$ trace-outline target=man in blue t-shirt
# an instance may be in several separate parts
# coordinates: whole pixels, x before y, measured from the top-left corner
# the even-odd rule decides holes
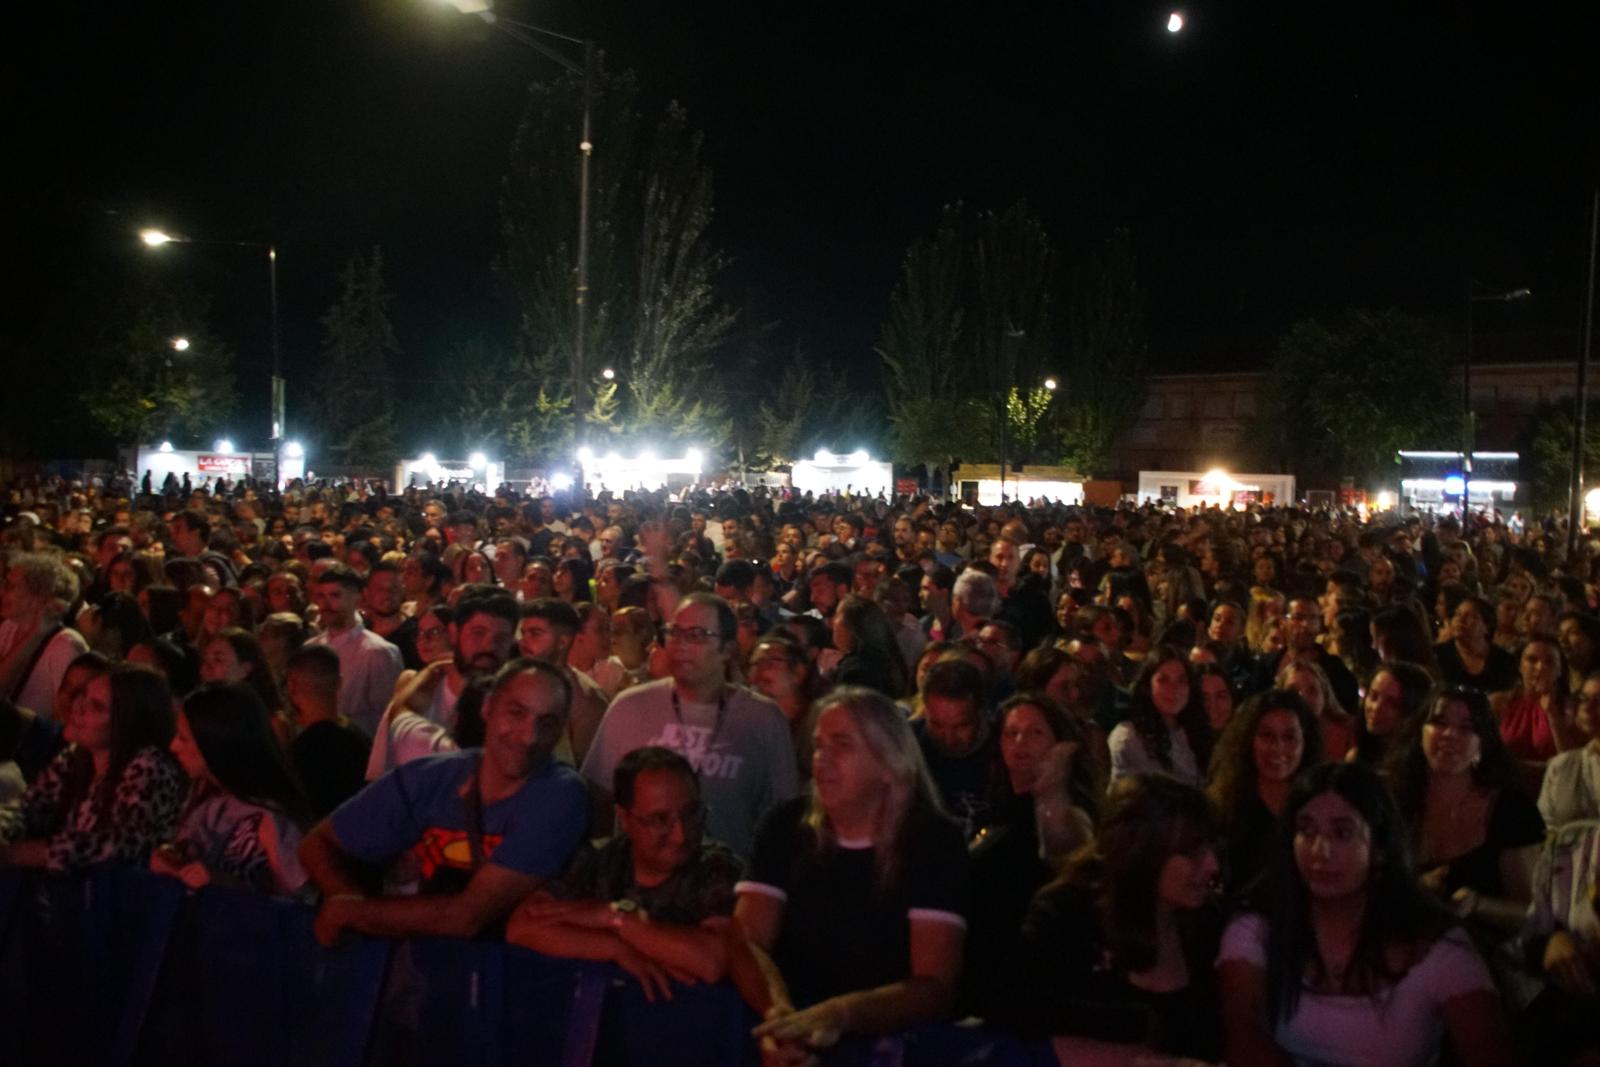
[[[502,922],[523,898],[561,871],[583,836],[589,817],[586,787],[577,773],[551,756],[564,731],[572,691],[562,674],[548,665],[521,658],[506,665],[496,676],[484,705],[485,747],[428,757],[399,766],[347,801],[306,835],[299,858],[325,897],[315,925],[318,939],[329,945],[346,929],[372,936],[473,936]],[[420,869],[424,890],[419,897],[374,898],[362,890],[352,863],[384,864],[409,852]]]

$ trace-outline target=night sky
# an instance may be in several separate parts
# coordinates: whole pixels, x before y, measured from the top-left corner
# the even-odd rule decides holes
[[[1531,4],[1482,15],[1392,10],[1405,5],[1189,4],[1184,34],[1166,33],[1167,6],[1149,3],[780,5],[652,0],[582,4],[499,0],[503,13],[599,40],[613,69],[637,69],[651,114],[677,98],[702,130],[719,197],[714,239],[733,257],[724,291],[754,322],[773,322],[772,349],[806,351],[875,384],[871,352],[905,246],[931,231],[945,202],[1000,208],[1026,197],[1071,263],[1120,225],[1133,231],[1148,305],[1153,362],[1160,369],[1258,367],[1289,321],[1346,307],[1391,304],[1459,326],[1464,279],[1535,289],[1535,300],[1478,310],[1481,332],[1546,337],[1550,358],[1570,358],[1580,317],[1589,194],[1596,172],[1595,24]],[[528,81],[555,76],[553,65],[518,44],[429,0],[215,1],[37,9],[14,16],[6,78],[13,269],[23,262],[0,335],[9,357],[48,350],[49,311],[61,293],[134,269],[170,272],[212,293],[219,329],[243,356],[265,355],[265,265],[242,251],[188,247],[151,257],[134,243],[136,229],[153,223],[197,236],[278,242],[290,406],[316,364],[317,318],[334,297],[337,270],[353,252],[384,248],[407,390],[427,391],[451,345],[474,336],[508,337],[511,323],[489,268],[497,249],[497,190]],[[240,373],[246,409],[264,418],[265,368]]]

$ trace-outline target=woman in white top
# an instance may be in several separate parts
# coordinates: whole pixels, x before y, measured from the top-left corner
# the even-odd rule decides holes
[[[1383,1064],[1392,1067],[1420,1067],[1435,1062],[1446,1035],[1461,1067],[1517,1062],[1502,1006],[1484,963],[1459,925],[1420,889],[1408,854],[1407,831],[1394,802],[1376,772],[1358,762],[1317,766],[1297,780],[1284,816],[1285,830],[1254,908],[1235,917],[1224,935],[1218,965],[1227,1063],[1234,1067],[1327,1067]]]
[[[1195,683],[1186,655],[1173,647],[1163,646],[1147,656],[1132,687],[1132,697],[1127,720],[1115,726],[1108,738],[1112,782],[1133,773],[1164,773],[1197,787],[1203,786],[1212,746],[1212,733],[1199,688]]]

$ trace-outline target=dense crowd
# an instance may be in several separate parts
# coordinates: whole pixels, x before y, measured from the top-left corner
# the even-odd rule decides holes
[[[1600,601],[1593,544],[1567,558],[1564,531],[1485,514],[1441,517],[1257,507],[1236,511],[807,497],[741,488],[593,496],[297,483],[283,494],[247,482],[153,488],[146,482],[16,484],[5,493],[0,641],[0,864],[66,874],[104,863],[143,865],[193,886],[228,885],[315,903],[317,935],[498,937],[549,955],[614,962],[660,1000],[682,983],[732,982],[762,1019],[754,1034],[768,1064],[804,1063],[839,1039],[967,1016],[1053,1041],[1064,1062],[1221,1062],[1247,1064],[1595,1063],[1600,1057],[1600,929]]]

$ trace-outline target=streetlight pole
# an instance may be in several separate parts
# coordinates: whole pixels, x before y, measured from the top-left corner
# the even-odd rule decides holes
[[[1569,504],[1568,561],[1575,556],[1584,519],[1585,497],[1583,486],[1586,436],[1587,392],[1587,372],[1592,350],[1597,238],[1600,238],[1600,187],[1592,194],[1591,223],[1582,350],[1579,354],[1576,385],[1576,405],[1572,454],[1572,469]]]
[[[151,228],[140,231],[140,241],[152,249],[172,244],[223,246],[265,250],[268,264],[271,372],[269,420],[270,424],[269,440],[274,455],[274,482],[280,481],[281,446],[285,428],[286,386],[281,363],[277,271],[277,253],[275,243],[209,240],[177,235]]]
[[[576,335],[573,342],[571,366],[573,405],[574,452],[583,445],[583,415],[587,407],[586,351],[588,310],[587,306],[591,184],[590,165],[593,148],[592,118],[595,45],[593,39],[572,37],[541,26],[500,17],[493,11],[493,0],[442,0],[461,14],[475,16],[582,79],[582,104],[579,185],[579,213],[575,291]],[[583,58],[581,64],[536,37],[540,35],[583,47]]]
[[[1475,441],[1475,418],[1472,404],[1471,383],[1473,360],[1473,319],[1474,305],[1478,303],[1508,303],[1532,296],[1531,289],[1524,287],[1500,292],[1480,294],[1475,292],[1475,285],[1469,278],[1466,283],[1465,304],[1466,315],[1465,352],[1463,367],[1463,485],[1462,520],[1469,514],[1473,456]]]

